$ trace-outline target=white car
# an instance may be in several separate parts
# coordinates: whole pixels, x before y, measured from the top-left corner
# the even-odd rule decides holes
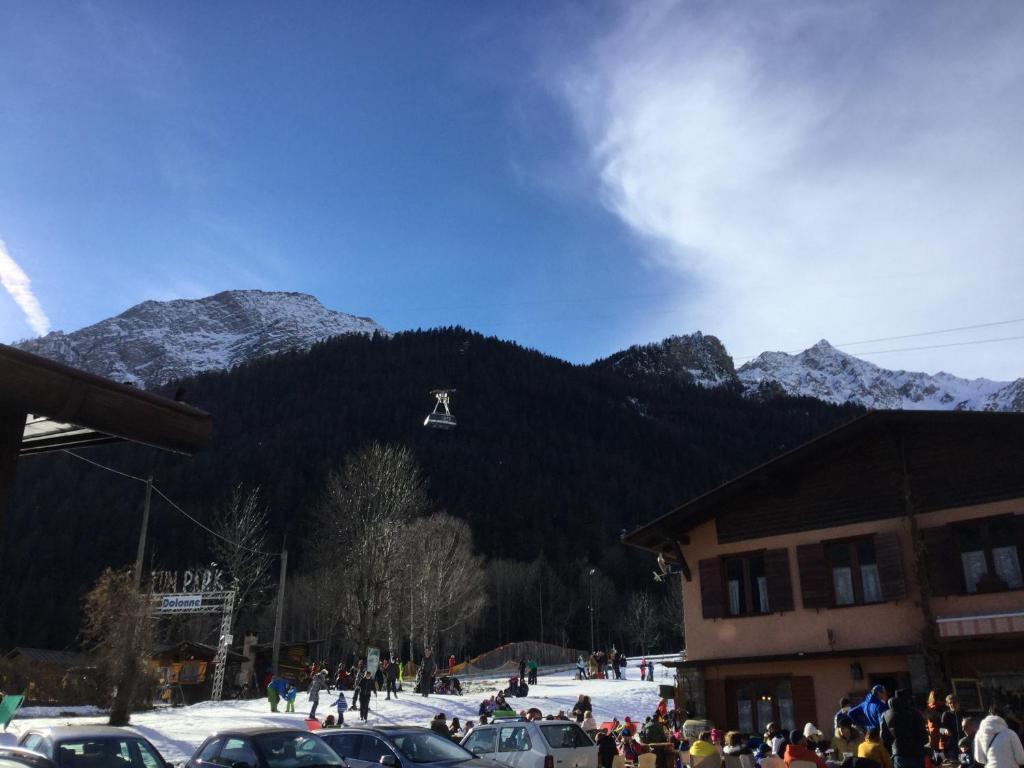
[[[462,746],[479,757],[491,760],[511,768],[598,768],[598,747],[576,722],[560,720],[545,720],[530,722],[524,720],[500,721],[475,727],[462,740]]]

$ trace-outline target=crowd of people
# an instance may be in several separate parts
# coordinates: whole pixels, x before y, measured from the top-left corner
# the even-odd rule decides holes
[[[614,644],[609,651],[600,650],[594,651],[585,659],[582,653],[576,659],[576,677],[581,680],[588,679],[625,679],[628,661],[627,657],[616,649]],[[639,666],[640,680],[654,681],[654,663],[642,658]]]
[[[883,686],[877,685],[856,706],[844,697],[833,719],[833,735],[829,739],[814,723],[807,723],[802,730],[785,730],[776,723],[769,723],[763,735],[743,734],[735,731],[722,734],[714,729],[703,732],[690,743],[676,730],[671,731],[674,748],[687,752],[692,765],[703,764],[703,758],[712,760],[705,768],[718,768],[717,757],[723,760],[730,755],[745,756],[748,768],[787,768],[795,761],[812,764],[818,768],[932,768],[944,764],[955,764],[968,768],[1017,768],[1024,764],[1024,755],[1020,735],[1021,725],[1006,708],[992,707],[983,719],[963,715],[956,695],[943,697],[933,691],[923,712],[913,705],[909,691],[899,690],[891,697]],[[609,768],[610,762],[601,765]]]
[[[305,670],[308,681],[307,693],[311,707],[308,719],[316,719],[322,691],[330,695],[337,689],[339,697],[331,707],[338,707],[338,717],[331,723],[341,725],[344,721],[344,707],[338,706],[340,701],[347,703],[344,691],[352,691],[352,701],[347,711],[359,711],[359,720],[366,722],[371,699],[383,692],[386,700],[398,697],[410,666],[403,661],[385,657],[380,659],[375,669],[368,668],[366,659],[360,658],[350,665],[339,664],[332,673],[326,662],[311,662]],[[413,692],[425,697],[432,693],[443,695],[462,695],[462,685],[454,673],[456,664],[454,655],[448,659],[447,675],[441,673],[431,649],[427,648],[419,665],[415,667]],[[268,669],[263,684],[271,712],[278,712],[282,701],[288,714],[295,711],[294,703],[297,693],[297,683],[294,679],[274,674]],[[536,676],[536,662],[532,662],[532,673]]]

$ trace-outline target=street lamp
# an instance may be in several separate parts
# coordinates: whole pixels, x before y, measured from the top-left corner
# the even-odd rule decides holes
[[[596,649],[594,635],[594,618],[593,595],[593,577],[596,571],[596,568],[591,568],[588,575],[589,577],[589,602],[590,624],[590,649],[593,653]]]

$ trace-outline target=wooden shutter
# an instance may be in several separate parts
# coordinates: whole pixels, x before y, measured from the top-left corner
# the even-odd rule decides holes
[[[794,607],[789,565],[789,556],[788,549],[767,550],[764,554],[765,573],[767,584],[769,610],[773,612],[792,611]]]
[[[906,586],[903,568],[903,551],[899,537],[895,532],[878,534],[874,538],[874,547],[882,595],[885,601],[902,600],[906,595]]]
[[[940,527],[920,529],[920,533],[925,549],[923,556],[929,578],[931,595],[936,596],[959,594],[962,590],[962,563],[949,525]]]
[[[819,543],[802,545],[797,546],[797,555],[803,606],[809,609],[814,609],[830,607],[833,601],[831,571],[826,557],[824,544]]]
[[[718,557],[699,561],[700,586],[703,615],[705,619],[721,618],[725,616],[725,601],[722,566],[722,562]]]
[[[813,676],[793,676],[791,680],[791,688],[795,726],[800,729],[800,723],[816,723],[818,719],[816,709],[816,700]]]
[[[728,710],[726,698],[726,684],[724,680],[714,679],[705,681],[705,690],[707,717],[718,727],[724,727],[728,720]]]

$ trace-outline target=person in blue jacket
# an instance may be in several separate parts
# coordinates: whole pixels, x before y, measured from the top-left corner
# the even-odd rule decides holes
[[[288,688],[288,683],[278,675],[274,675],[268,686],[267,691],[268,698],[272,712],[278,712],[278,702],[286,696]]]
[[[847,714],[855,725],[864,732],[869,728],[879,728],[883,714],[889,709],[888,702],[889,696],[887,691],[883,685],[876,684],[861,703],[851,708]]]
[[[295,713],[295,701],[297,694],[297,690],[294,685],[289,686],[284,698],[286,702],[286,713]]]

